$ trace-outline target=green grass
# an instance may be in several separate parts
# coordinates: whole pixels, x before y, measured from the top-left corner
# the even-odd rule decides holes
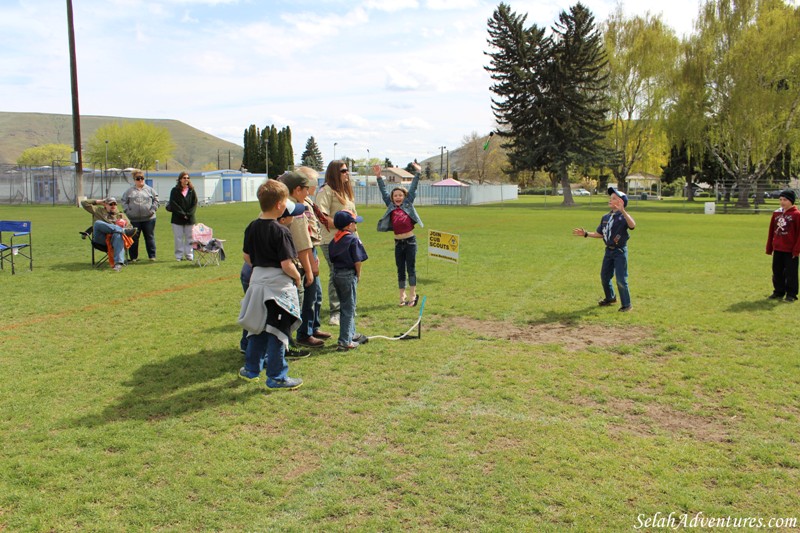
[[[291,374],[307,381],[300,391],[271,393],[237,379],[240,251],[243,227],[258,213],[255,204],[217,205],[200,209],[199,218],[225,240],[229,259],[219,267],[198,268],[171,260],[171,232],[163,212],[157,226],[159,263],[131,265],[118,274],[89,267],[89,248],[76,232],[89,224],[86,212],[68,207],[0,207],[0,218],[33,220],[35,271],[0,272],[3,297],[0,315],[0,530],[289,530],[416,530],[603,531],[632,529],[639,515],[678,513],[763,518],[797,516],[800,470],[797,428],[800,418],[800,365],[795,346],[799,306],[765,300],[771,289],[770,258],[763,253],[769,215],[704,216],[701,202],[638,202],[630,209],[638,224],[630,242],[631,314],[597,306],[602,243],[570,236],[573,226],[595,227],[607,204],[596,198],[569,209],[537,197],[483,207],[419,207],[427,228],[461,234],[460,265],[426,259],[424,244],[418,256],[419,287],[427,301],[422,339],[396,342],[376,340],[346,355],[330,350],[290,364]],[[413,324],[419,308],[397,308],[392,237],[373,231],[382,209],[362,208],[361,236],[369,253],[359,291],[358,329],[369,335],[399,334]]]

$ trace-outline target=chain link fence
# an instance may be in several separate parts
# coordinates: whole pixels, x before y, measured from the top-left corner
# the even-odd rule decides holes
[[[74,165],[62,166],[22,167],[6,164],[0,166],[0,204],[13,205],[33,204],[68,205],[77,205],[76,197],[77,191]],[[84,170],[82,196],[90,198],[104,198],[113,184],[128,181],[122,173],[109,171],[105,173],[98,169],[89,168]]]

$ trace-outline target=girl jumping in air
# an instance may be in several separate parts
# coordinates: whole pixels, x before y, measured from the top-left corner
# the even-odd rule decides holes
[[[394,187],[389,193],[381,174],[381,165],[372,166],[382,197],[387,209],[382,218],[378,221],[377,230],[381,232],[393,231],[395,242],[395,256],[398,275],[399,299],[399,306],[416,306],[419,300],[419,296],[416,291],[416,271],[415,266],[417,247],[416,237],[413,232],[415,224],[424,226],[413,205],[420,176],[421,168],[415,161],[412,165],[415,171],[415,175],[408,190],[400,186]],[[408,277],[409,293],[406,293],[406,273]]]

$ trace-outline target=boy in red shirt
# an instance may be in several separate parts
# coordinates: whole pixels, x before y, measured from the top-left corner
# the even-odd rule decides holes
[[[795,205],[796,193],[792,190],[785,190],[780,193],[779,199],[781,208],[775,211],[772,216],[766,248],[766,253],[773,256],[772,268],[773,272],[772,280],[774,289],[769,299],[781,299],[785,296],[785,301],[790,303],[797,300],[798,290],[798,256],[800,256],[800,212]]]

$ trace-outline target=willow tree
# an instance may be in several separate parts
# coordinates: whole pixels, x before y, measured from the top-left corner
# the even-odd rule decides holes
[[[636,168],[653,159],[653,150],[663,150],[662,138],[667,100],[670,96],[669,87],[676,64],[680,43],[673,31],[662,22],[661,18],[649,16],[625,18],[619,5],[604,24],[604,39],[609,72],[608,85],[608,100],[611,123],[611,128],[606,138],[607,146],[615,155],[608,165],[617,182],[618,186],[626,190],[626,177]],[[666,162],[666,153],[662,153],[661,163]]]
[[[88,141],[88,146],[85,152],[85,160],[101,166],[107,163],[111,167],[125,168],[130,167],[142,169],[154,169],[156,161],[166,161],[172,157],[175,145],[168,129],[142,121],[119,123],[115,122],[99,127]]]
[[[800,142],[800,8],[791,6],[782,0],[714,0],[704,3],[697,24],[697,34],[686,44],[671,125],[688,145],[709,152],[737,188],[737,206],[748,207],[750,194],[784,151]]]

